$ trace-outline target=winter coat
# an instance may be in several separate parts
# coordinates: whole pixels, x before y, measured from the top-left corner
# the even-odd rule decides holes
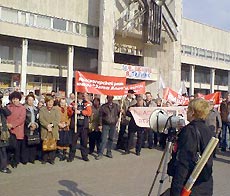
[[[114,103],[106,103],[102,105],[99,111],[99,121],[100,125],[116,125],[117,122],[119,117],[120,112],[120,108],[118,104]]]
[[[24,139],[24,127],[26,115],[26,110],[24,106],[20,104],[19,105],[15,105],[11,103],[6,107],[10,110],[11,113],[12,114],[7,117],[7,123],[12,124],[13,127],[11,128],[10,132],[16,135],[16,138],[20,140]]]
[[[1,125],[0,130],[0,135],[1,135],[3,131],[8,131],[7,123],[6,119],[8,115],[9,116],[11,113],[6,107],[2,108],[1,106],[0,108],[0,119],[1,117],[0,121],[1,123],[0,127]],[[9,140],[3,140],[5,141],[0,140],[0,147],[2,143],[3,144]]]
[[[28,105],[26,104],[24,105],[26,109],[26,113],[25,128],[25,134],[26,136],[30,135],[30,128],[32,115]],[[33,134],[38,134],[39,123],[38,114],[39,113],[38,109],[34,106],[33,107],[34,112],[35,120],[34,118],[35,122],[33,123],[35,123],[37,128],[33,131]]]
[[[48,107],[42,107],[39,112],[39,119],[41,126],[41,139],[43,140],[48,137],[49,138],[51,138],[51,135],[57,140],[59,140],[59,136],[58,131],[59,130],[58,125],[60,121],[60,113],[57,107],[55,106],[54,105],[50,111],[46,108]],[[52,133],[52,134],[47,134],[48,132],[47,126],[50,124],[53,124]]]
[[[175,174],[174,174],[171,186],[171,195],[176,196],[180,196],[183,187],[186,183],[191,173],[194,168],[194,158],[197,153],[197,134],[196,130],[194,126],[196,126],[200,133],[200,137],[201,143],[201,153],[205,149],[212,136],[212,133],[208,126],[204,123],[206,122],[198,118],[198,120],[194,120],[187,125],[188,126],[183,127],[181,131],[178,135],[177,146],[177,153],[176,157],[177,163],[175,167]],[[207,182],[202,182],[196,181],[192,189],[192,195],[197,196],[212,196],[213,190],[213,185],[212,174],[210,174],[210,178]],[[212,169],[213,159],[212,154],[208,161],[208,164]]]
[[[223,101],[220,106],[220,112],[221,118],[223,122],[230,122],[230,119],[228,119],[228,115],[230,114],[230,102],[224,101]]]

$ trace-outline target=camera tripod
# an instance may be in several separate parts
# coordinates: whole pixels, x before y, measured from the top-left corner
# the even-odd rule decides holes
[[[154,179],[151,186],[149,191],[148,196],[151,196],[152,191],[156,181],[159,174],[160,173],[162,173],[159,183],[160,183],[158,190],[157,196],[160,196],[162,189],[163,184],[164,180],[168,177],[165,177],[166,173],[167,166],[169,157],[171,155],[171,151],[172,145],[174,141],[176,134],[176,129],[174,128],[169,128],[168,131],[168,136],[167,140],[166,147],[160,161],[158,168],[154,177]],[[163,167],[162,172],[160,172],[162,165],[163,163]]]

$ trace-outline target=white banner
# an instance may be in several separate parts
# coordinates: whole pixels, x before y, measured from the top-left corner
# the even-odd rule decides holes
[[[170,116],[174,114],[178,115],[182,115],[185,120],[187,120],[187,106],[180,106],[176,107],[132,107],[131,106],[130,111],[134,118],[136,125],[140,127],[144,127],[148,128],[150,127],[149,122],[150,117],[153,111],[157,109],[161,109],[167,112],[168,116]]]

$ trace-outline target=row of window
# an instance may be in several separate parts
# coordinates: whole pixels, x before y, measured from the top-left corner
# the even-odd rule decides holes
[[[186,45],[182,45],[182,54],[188,55],[195,56],[203,58],[215,60],[222,61],[228,63],[230,63],[230,56],[229,54],[225,54],[217,52],[216,52],[209,50],[195,47]]]
[[[67,32],[74,33],[90,37],[99,37],[99,29],[98,27],[85,24],[58,18],[41,15],[17,10],[4,7],[0,7],[0,20],[2,21],[19,24],[27,26],[35,27],[40,28],[55,30]]]
[[[195,83],[210,84],[210,70],[208,69],[203,69],[199,67],[198,66],[197,71],[195,67],[194,80]],[[219,70],[215,70],[215,85],[219,85],[226,86],[228,85],[228,72],[223,71],[218,69]],[[183,81],[190,82],[190,70],[186,67],[188,66],[182,65],[181,70],[181,80]]]

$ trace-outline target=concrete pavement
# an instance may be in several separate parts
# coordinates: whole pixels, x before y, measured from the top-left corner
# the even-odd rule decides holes
[[[72,163],[60,162],[57,158],[55,165],[47,164],[43,165],[37,160],[35,165],[30,164],[24,165],[20,164],[17,169],[12,169],[12,174],[9,175],[0,173],[0,196],[82,196],[147,196],[149,189],[154,177],[162,155],[162,151],[154,149],[142,149],[141,155],[139,157],[132,153],[128,155],[124,155],[120,152],[116,151],[113,152],[114,158],[112,159],[105,157],[99,161],[95,160],[93,156],[89,156],[90,162],[85,162],[79,159],[75,159]],[[229,196],[230,186],[229,188],[230,165],[230,152],[228,152],[217,155],[218,157],[214,162],[214,196]],[[151,195],[156,196],[159,185],[159,179],[162,175],[159,174],[158,179]],[[167,179],[163,183],[165,189],[170,186],[169,180]],[[80,152],[78,151],[77,155],[80,156]]]

